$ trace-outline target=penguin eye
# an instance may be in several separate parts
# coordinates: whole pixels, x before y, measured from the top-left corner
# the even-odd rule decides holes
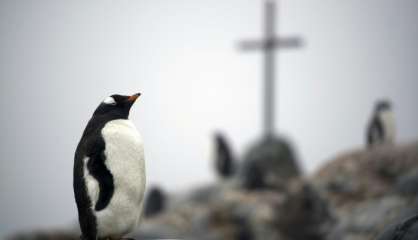
[[[113,97],[106,97],[108,98],[104,99],[103,103],[110,105],[116,105],[116,102]]]

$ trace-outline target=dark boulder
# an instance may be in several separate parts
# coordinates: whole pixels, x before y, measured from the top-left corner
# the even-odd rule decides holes
[[[387,228],[376,240],[417,240],[418,238],[418,215],[409,218]]]
[[[290,143],[283,138],[275,137],[270,138],[264,138],[251,147],[245,156],[240,175],[243,187],[250,190],[259,189],[283,189],[288,184],[290,180],[300,176],[301,172],[296,159],[294,151]]]
[[[414,169],[408,174],[404,176],[399,177],[396,184],[396,191],[401,194],[407,196],[417,196],[418,194],[418,169]]]

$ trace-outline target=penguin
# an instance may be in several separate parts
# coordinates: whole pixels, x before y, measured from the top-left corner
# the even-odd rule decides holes
[[[214,147],[214,151],[215,169],[218,175],[222,178],[227,178],[233,175],[235,171],[235,159],[233,158],[231,150],[224,136],[220,133],[216,133],[214,139],[215,142]]]
[[[166,204],[166,195],[162,189],[156,186],[150,189],[145,201],[144,213],[145,217],[151,217],[156,215],[164,211]]]
[[[73,181],[74,193],[77,207],[80,226],[82,234],[81,239],[87,240],[106,239],[120,239],[136,227],[141,217],[146,182],[145,173],[144,151],[142,139],[134,124],[128,118],[131,107],[141,94],[137,93],[131,96],[117,95],[112,95],[104,99],[95,110],[84,131],[77,147],[74,158]]]
[[[391,103],[386,100],[379,100],[376,104],[372,117],[368,125],[366,136],[367,147],[372,147],[381,144],[393,144],[395,141],[396,132],[395,125],[395,120],[394,115],[392,111]]]

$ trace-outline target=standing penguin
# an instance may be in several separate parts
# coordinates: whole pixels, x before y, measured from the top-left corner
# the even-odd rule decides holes
[[[140,95],[139,93],[131,96],[115,95],[106,98],[96,109],[86,127],[75,153],[73,182],[75,198],[78,209],[79,221],[82,233],[82,239],[93,240],[105,238],[120,239],[136,227],[142,214],[142,209],[145,187],[145,171],[144,152],[142,140],[135,126],[128,118],[130,109]]]
[[[235,161],[232,155],[231,149],[230,148],[224,136],[220,133],[216,133],[215,136],[214,152],[215,164],[215,168],[218,175],[223,178],[227,178],[233,175],[235,171]]]
[[[392,111],[390,102],[386,100],[378,101],[375,107],[374,113],[368,126],[367,133],[367,146],[370,147],[381,144],[390,143],[394,143],[396,134],[395,123],[394,115]]]
[[[166,195],[162,188],[158,187],[159,186],[155,186],[150,189],[148,194],[147,194],[144,206],[144,216],[147,217],[152,217],[164,211],[166,207],[167,196]]]

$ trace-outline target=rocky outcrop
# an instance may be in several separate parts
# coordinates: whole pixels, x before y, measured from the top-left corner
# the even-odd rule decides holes
[[[77,234],[73,231],[61,230],[63,231],[56,230],[54,231],[46,231],[26,232],[20,233],[10,237],[7,237],[6,240],[80,240],[79,235]]]
[[[404,220],[397,224],[392,225],[377,238],[377,240],[414,240],[418,239],[418,215],[414,216]]]
[[[139,239],[148,238],[157,238],[208,239],[262,239],[269,240],[277,239],[286,240],[323,239],[332,228],[335,220],[326,203],[310,185],[303,181],[298,180],[291,183],[284,192],[266,190],[260,191],[248,191],[226,185],[224,188],[218,189],[219,193],[213,198],[207,198],[207,201],[188,199],[184,199],[161,215],[143,222],[135,237]]]
[[[386,145],[367,149],[354,151],[340,155],[328,163],[310,178],[293,177],[287,178],[286,184],[276,185],[278,178],[264,178],[277,170],[269,169],[268,174],[263,170],[259,172],[261,179],[269,179],[269,187],[250,189],[243,187],[240,174],[237,178],[198,188],[185,193],[167,194],[169,200],[164,210],[142,220],[140,228],[131,235],[136,239],[151,239],[172,238],[210,240],[220,239],[237,240],[372,240],[383,233],[383,240],[389,240],[396,228],[390,226],[418,213],[418,143],[399,146]],[[57,239],[58,233],[44,234],[20,235],[10,239]],[[78,239],[78,233],[62,235],[64,239]],[[414,234],[408,231],[408,239],[418,239]]]
[[[418,164],[418,143],[400,146],[384,145],[367,150],[359,150],[344,154],[331,161],[314,175],[313,180],[314,184],[330,203],[339,221],[337,226],[332,233],[330,239],[351,240],[373,239],[389,225],[414,214],[418,212],[417,194]]]

